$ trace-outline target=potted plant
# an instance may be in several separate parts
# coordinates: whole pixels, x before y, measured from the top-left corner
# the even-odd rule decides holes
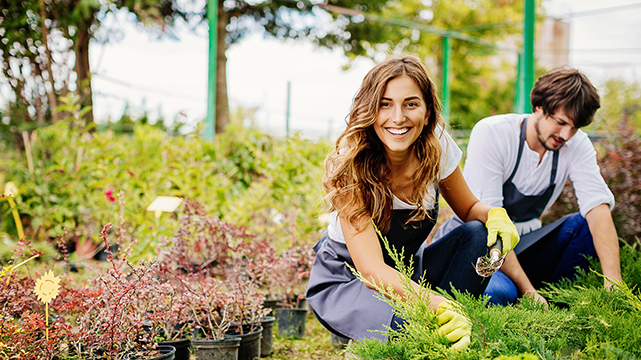
[[[176,349],[161,350],[157,348],[155,328],[149,326],[155,312],[157,302],[149,300],[158,297],[163,297],[160,291],[164,289],[154,275],[157,271],[157,264],[145,261],[135,265],[129,262],[124,256],[127,252],[116,255],[108,251],[108,261],[112,264],[105,272],[89,282],[82,288],[73,290],[67,298],[75,304],[70,312],[75,312],[74,330],[69,334],[68,341],[72,353],[80,358],[98,356],[109,360],[132,359],[143,359],[172,357]],[[111,225],[103,226],[102,237],[108,250],[107,234]]]
[[[304,290],[309,278],[315,255],[312,248],[305,243],[301,242],[292,245],[284,251],[276,262],[273,270],[271,282],[280,294],[282,294],[281,301],[275,311],[278,327],[278,335],[288,337],[304,337],[305,325],[308,309],[301,305],[306,304],[304,297]]]
[[[148,299],[152,304],[148,307],[150,310],[147,316],[149,331],[154,334],[159,346],[172,346],[176,349],[175,360],[189,360],[190,356],[191,340],[194,328],[193,321],[190,321],[191,308],[189,303],[190,297],[182,292],[181,289],[168,282],[164,282],[157,285],[157,295]]]
[[[263,308],[264,296],[259,290],[254,280],[248,277],[241,276],[242,272],[237,272],[235,277],[226,280],[226,291],[228,306],[231,315],[232,325],[226,335],[233,337],[237,336],[241,338],[241,342],[239,350],[239,360],[250,360],[260,357],[262,344],[263,332],[262,321],[270,309]],[[271,343],[265,345],[271,348]]]
[[[177,230],[172,238],[161,237],[158,253],[158,261],[168,273],[166,278],[171,281],[180,281],[176,276],[188,274],[200,277],[223,277],[230,260],[230,255],[233,244],[233,239],[238,236],[238,229],[232,225],[225,223],[214,217],[208,216],[200,204],[186,198],[183,202]]]
[[[241,338],[225,336],[232,323],[231,312],[224,290],[224,285],[222,281],[211,277],[195,277],[189,282],[184,282],[191,310],[191,319],[195,326],[194,335],[192,343],[196,357],[206,359],[238,359],[238,354]]]

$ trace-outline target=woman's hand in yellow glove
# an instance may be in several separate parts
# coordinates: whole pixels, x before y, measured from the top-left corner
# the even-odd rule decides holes
[[[448,340],[453,343],[451,347],[456,350],[460,350],[465,348],[470,344],[471,326],[469,319],[460,313],[460,311],[453,301],[446,300],[437,305],[437,317],[440,327],[438,330],[441,334],[445,335]]]
[[[495,244],[497,240],[497,236],[500,236],[502,243],[502,255],[506,255],[510,251],[517,245],[520,239],[517,229],[507,214],[506,210],[503,208],[497,207],[489,210],[488,214],[488,218],[486,222],[486,227],[488,231],[487,246],[490,247]]]

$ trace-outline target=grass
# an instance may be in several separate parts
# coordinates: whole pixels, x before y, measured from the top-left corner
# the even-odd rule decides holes
[[[333,360],[344,359],[344,355],[342,350],[334,348],[331,344],[330,335],[329,331],[324,328],[311,312],[307,317],[305,334],[304,338],[298,339],[290,339],[281,337],[277,335],[277,323],[274,324],[273,353],[264,359],[277,359],[281,360],[290,359],[320,359]]]

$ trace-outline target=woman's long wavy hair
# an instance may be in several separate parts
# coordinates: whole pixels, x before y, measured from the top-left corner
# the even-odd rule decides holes
[[[360,231],[358,224],[364,219],[374,222],[383,234],[387,233],[391,224],[393,199],[391,191],[390,169],[387,163],[386,151],[384,145],[377,135],[373,126],[378,116],[380,101],[390,80],[405,75],[413,79],[421,90],[427,107],[428,121],[417,140],[410,147],[419,161],[419,165],[414,174],[413,179],[412,205],[418,206],[407,223],[425,219],[429,214],[423,205],[423,200],[429,197],[436,201],[429,193],[429,189],[435,185],[440,171],[440,160],[442,149],[436,133],[437,125],[445,126],[441,113],[441,105],[436,93],[434,84],[428,76],[426,68],[417,57],[408,55],[400,58],[389,59],[377,65],[369,71],[353,101],[345,131],[339,136],[332,150],[325,160],[325,169],[322,182],[326,194],[325,199],[333,209],[340,213],[347,208],[356,208],[347,217],[351,224]]]

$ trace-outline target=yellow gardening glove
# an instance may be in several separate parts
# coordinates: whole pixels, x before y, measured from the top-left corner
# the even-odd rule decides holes
[[[489,210],[488,214],[488,218],[486,222],[486,227],[488,231],[487,246],[490,247],[496,243],[497,239],[497,234],[502,239],[502,255],[506,255],[510,251],[517,245],[520,239],[517,229],[507,214],[506,210],[503,208],[497,207]]]
[[[445,335],[448,340],[453,343],[451,347],[456,350],[460,350],[465,348],[470,344],[471,326],[469,319],[457,309],[453,301],[446,300],[438,305],[436,314],[440,327],[438,330],[441,334]]]

